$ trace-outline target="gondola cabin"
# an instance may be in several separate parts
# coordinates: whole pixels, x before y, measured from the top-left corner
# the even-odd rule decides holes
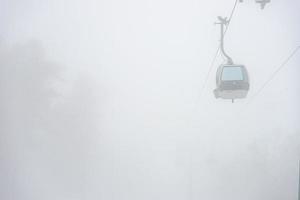
[[[249,80],[248,73],[244,65],[232,65],[226,64],[228,65],[220,65],[217,71],[216,78],[216,84],[217,88],[214,90],[214,94],[216,98],[228,99],[232,99],[232,101],[235,99],[241,99],[246,97],[248,93],[249,89]]]

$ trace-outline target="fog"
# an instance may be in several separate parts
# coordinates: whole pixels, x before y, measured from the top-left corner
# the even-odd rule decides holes
[[[225,48],[235,62],[247,66],[250,78],[250,90],[247,98],[237,100],[233,104],[230,100],[214,99],[216,69],[225,60],[219,54],[210,73],[210,66],[219,44],[220,32],[216,16],[229,16],[235,1],[172,0],[110,0],[43,0],[0,0],[0,189],[0,200],[151,200],[155,199],[172,200],[223,200],[297,200],[299,177],[300,143],[300,88],[299,75],[300,51],[295,54],[283,68],[264,86],[266,82],[300,43],[300,2],[291,0],[273,1],[262,10],[253,0],[248,0],[238,4],[225,37]]]

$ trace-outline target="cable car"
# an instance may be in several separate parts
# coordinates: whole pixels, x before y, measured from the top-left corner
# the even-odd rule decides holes
[[[270,3],[271,0],[256,0],[256,3],[259,3],[261,5],[261,9],[265,9],[264,8],[267,3]]]
[[[227,59],[227,64],[221,64],[217,70],[216,77],[216,89],[213,91],[216,98],[229,99],[231,99],[233,103],[235,98],[236,99],[246,98],[247,95],[249,90],[249,80],[248,73],[245,66],[244,65],[240,65],[234,64],[234,63],[231,57],[225,52],[224,47],[224,26],[229,24],[229,20],[228,22],[227,18],[223,18],[219,16],[218,19],[221,21],[218,23],[216,23],[221,25],[221,33],[220,48],[221,52]]]
[[[228,99],[232,99],[233,102],[235,98],[236,99],[239,99],[244,98],[247,96],[249,89],[249,80],[248,73],[244,65],[224,64],[226,65],[220,65],[217,71],[216,78],[216,84],[217,88],[214,90],[214,94],[216,98]]]

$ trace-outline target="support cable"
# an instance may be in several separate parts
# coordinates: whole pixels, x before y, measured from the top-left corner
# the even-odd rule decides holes
[[[262,86],[251,98],[247,104],[247,105],[251,103],[255,97],[259,95],[263,90],[274,78],[287,64],[293,56],[297,53],[300,48],[300,46],[299,46],[297,47],[293,50],[293,51],[283,62],[269,78]]]

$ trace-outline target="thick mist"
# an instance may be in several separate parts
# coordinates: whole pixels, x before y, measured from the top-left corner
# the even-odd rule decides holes
[[[198,199],[213,200],[223,199],[228,200],[252,199],[263,200],[295,200],[298,194],[300,149],[300,112],[299,51],[261,91],[257,93],[269,78],[300,43],[299,11],[300,3],[292,0],[272,1],[263,10],[252,0],[248,0],[238,4],[225,37],[225,47],[236,63],[245,64],[250,74],[250,91],[246,99],[236,100],[234,104],[229,100],[215,99],[212,91],[215,87],[215,75],[217,68],[224,60],[223,56],[218,56],[210,73],[210,66],[219,44],[220,34],[219,26],[215,25],[218,16],[229,16],[235,0],[218,1],[188,0],[142,0],[85,0],[44,0],[0,0],[0,200],[151,200],[155,199],[174,200]]]

